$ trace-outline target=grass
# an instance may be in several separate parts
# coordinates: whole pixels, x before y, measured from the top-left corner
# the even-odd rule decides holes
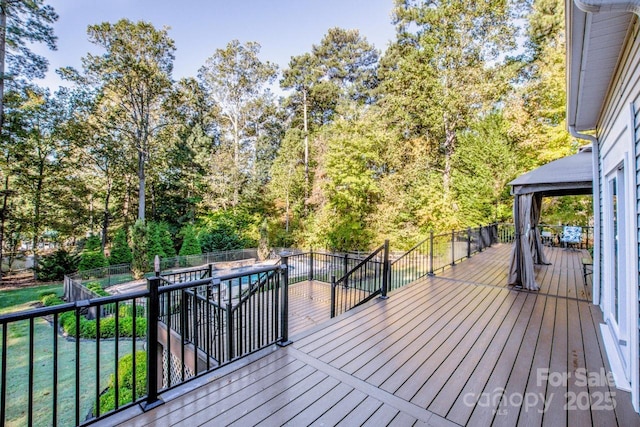
[[[54,361],[53,344],[55,339],[58,345],[58,390],[57,425],[75,425],[76,341],[56,334],[49,319],[39,318],[34,320],[33,373],[33,426],[50,425],[53,405],[53,383]],[[6,426],[27,426],[29,363],[29,321],[19,321],[9,325],[7,333],[7,407]],[[93,408],[96,392],[96,369],[98,344],[96,340],[81,340],[79,365],[80,379],[80,418],[81,423]],[[14,290],[0,291],[0,314],[31,308],[43,292],[61,292],[61,285],[46,285]],[[115,355],[115,339],[99,341],[100,366],[99,391],[105,390],[118,358],[131,353],[134,347],[132,339],[119,339],[119,353]],[[142,349],[142,342],[138,341],[135,346],[137,350]]]
[[[61,295],[63,290],[61,282],[57,284],[51,284],[7,290],[0,291],[0,315],[16,311],[27,310],[33,308],[31,305],[38,302],[40,295],[45,292],[54,292],[59,295]]]

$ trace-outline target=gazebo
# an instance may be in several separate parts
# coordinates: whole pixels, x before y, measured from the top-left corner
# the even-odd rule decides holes
[[[585,195],[592,194],[593,182],[593,168],[592,149],[590,145],[581,148],[577,154],[562,158],[546,164],[517,178],[509,183],[514,200],[515,243],[513,248],[508,277],[508,283],[529,290],[540,290],[535,280],[534,264],[548,264],[542,249],[541,235],[538,226],[540,218],[542,198],[546,196]]]

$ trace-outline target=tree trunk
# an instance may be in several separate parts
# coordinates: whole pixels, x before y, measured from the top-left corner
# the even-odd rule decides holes
[[[109,207],[110,195],[112,187],[112,183],[110,179],[107,180],[107,185],[104,206],[102,229],[101,247],[103,254],[106,246],[108,230],[110,218]]]
[[[233,125],[234,151],[234,168],[233,175],[234,173],[233,186],[233,207],[237,206],[239,199],[239,180],[240,172],[239,161],[240,153],[239,130],[238,120],[235,116],[232,121]]]
[[[138,215],[138,219],[144,221],[145,219],[145,164],[144,153],[141,149],[138,152],[138,166],[139,188],[139,196]]]
[[[44,163],[45,159],[40,159],[36,189],[34,196],[34,207],[33,230],[33,263],[34,279],[37,279],[38,257],[38,246],[41,221],[41,216],[40,211],[42,199],[42,190],[44,178]]]
[[[445,200],[450,196],[451,178],[452,168],[451,164],[453,155],[455,150],[455,131],[448,129],[445,132],[445,140],[444,149],[445,163],[443,175],[443,193]]]
[[[4,241],[5,223],[7,218],[7,214],[9,193],[9,178],[8,173],[5,178],[4,189],[2,192],[2,207],[0,211],[0,283],[2,283],[2,277],[1,262],[3,258],[3,247]]]
[[[0,0],[0,134],[1,136],[4,128],[4,94],[5,68],[6,48],[6,44],[7,8],[7,4],[6,0]]]
[[[4,119],[4,84],[5,62],[6,36],[6,23],[7,19],[6,10],[7,5],[5,0],[0,0],[0,140],[3,139]],[[2,210],[0,213],[0,284],[2,281],[2,272],[1,268],[3,253],[4,233],[8,195],[9,177],[8,179],[8,172],[5,181],[5,186],[3,194],[3,199]]]

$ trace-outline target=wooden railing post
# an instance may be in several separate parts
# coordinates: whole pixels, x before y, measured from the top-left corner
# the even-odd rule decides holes
[[[147,399],[141,406],[145,412],[158,406],[164,403],[158,395],[158,328],[159,306],[160,302],[158,289],[161,280],[159,276],[159,272],[156,272],[156,276],[147,280],[147,285],[149,293],[147,315]]]
[[[281,315],[281,320],[280,324],[281,328],[281,339],[278,345],[282,347],[291,344],[288,338],[288,306],[289,308],[288,299],[288,257],[284,256],[281,258],[280,277],[282,281],[281,291],[282,299],[280,317]]]

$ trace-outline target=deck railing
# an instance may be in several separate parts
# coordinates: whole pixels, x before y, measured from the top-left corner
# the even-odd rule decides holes
[[[364,303],[379,295],[383,297],[387,295],[389,275],[389,243],[388,241],[350,269],[342,276],[337,279],[334,274],[331,278],[331,316],[332,318]]]
[[[397,258],[393,259],[390,264],[390,290],[397,289],[426,275],[432,275],[436,272],[470,257],[495,243],[499,241],[499,224],[490,224],[490,225],[438,234],[430,233],[430,236]]]
[[[47,425],[83,425],[138,403],[147,408],[159,404],[159,393],[265,347],[288,342],[288,277],[287,258],[283,257],[280,265],[273,265],[246,272],[182,283],[170,284],[160,277],[148,279],[147,290],[62,304],[56,306],[0,316],[0,424]],[[92,308],[97,315],[91,321],[85,316]]]

